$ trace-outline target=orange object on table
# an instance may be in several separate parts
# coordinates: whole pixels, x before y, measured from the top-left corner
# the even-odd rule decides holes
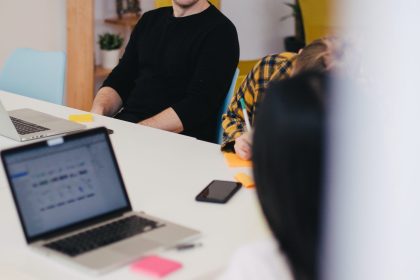
[[[235,179],[239,182],[246,188],[253,188],[255,187],[255,183],[252,177],[244,173],[238,173],[235,175]]]
[[[226,160],[229,167],[252,167],[252,161],[248,160],[244,160],[240,158],[234,153],[224,153],[224,156]]]

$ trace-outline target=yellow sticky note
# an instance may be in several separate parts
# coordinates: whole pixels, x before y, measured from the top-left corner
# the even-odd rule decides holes
[[[69,115],[68,119],[71,121],[76,122],[82,123],[83,122],[93,122],[93,115],[91,114],[72,114],[74,115]]]
[[[252,162],[248,160],[244,160],[238,157],[236,154],[232,153],[224,153],[224,156],[226,160],[229,167],[250,167],[252,166]]]
[[[254,181],[252,177],[244,173],[238,173],[235,175],[235,179],[239,182],[245,187],[247,188],[251,188],[255,187],[255,185]]]

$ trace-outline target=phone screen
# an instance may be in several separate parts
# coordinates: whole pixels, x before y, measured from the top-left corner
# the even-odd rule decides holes
[[[210,202],[221,203],[225,203],[241,188],[241,184],[236,182],[224,181],[214,180],[199,194],[197,195],[196,200],[199,201]]]

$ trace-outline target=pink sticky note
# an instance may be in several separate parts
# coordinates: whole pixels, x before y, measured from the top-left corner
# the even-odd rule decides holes
[[[142,272],[160,278],[165,276],[181,268],[182,264],[178,262],[163,258],[156,256],[148,256],[132,264],[131,268],[137,272]]]

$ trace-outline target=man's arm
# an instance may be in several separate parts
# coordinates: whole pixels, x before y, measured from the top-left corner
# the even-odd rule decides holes
[[[234,26],[230,24],[220,24],[208,33],[205,39],[202,43],[202,47],[196,58],[195,68],[189,84],[184,98],[170,106],[181,121],[184,131],[190,131],[212,120],[217,116],[224,99],[227,93],[237,66],[239,59],[239,44],[236,30]]]
[[[113,116],[119,111],[122,106],[122,100],[118,93],[114,89],[110,87],[102,87],[98,92],[93,102],[91,112],[97,114],[108,116]]]
[[[173,132],[178,133],[182,132],[184,129],[183,125],[180,119],[174,110],[170,107],[160,113],[152,117],[142,121],[139,124],[155,128]]]

